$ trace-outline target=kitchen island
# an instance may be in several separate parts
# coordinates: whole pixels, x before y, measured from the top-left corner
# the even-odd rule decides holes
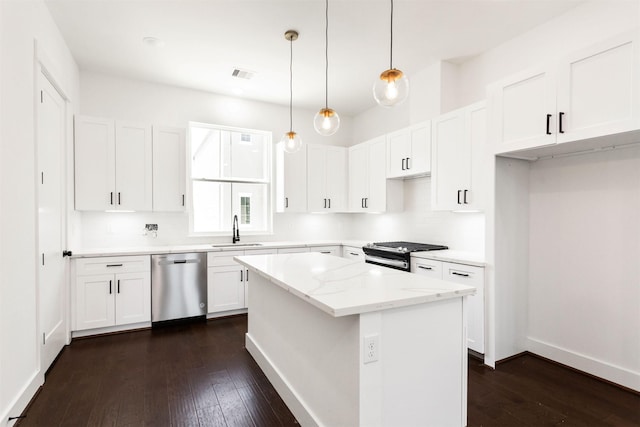
[[[242,256],[236,257],[252,274],[248,303],[249,319],[246,347],[303,426],[461,426],[466,424],[467,384],[467,364],[465,296],[473,294],[475,288],[318,253]]]

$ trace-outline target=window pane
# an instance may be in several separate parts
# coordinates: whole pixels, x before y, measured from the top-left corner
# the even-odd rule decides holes
[[[222,169],[221,167],[224,162],[224,157],[222,157],[222,151],[221,131],[202,127],[192,127],[190,132],[191,138],[191,177],[196,178],[214,179],[222,177]]]
[[[269,208],[267,191],[268,187],[266,184],[254,184],[234,183],[232,186],[234,209],[234,214],[238,215],[240,229],[247,230],[267,230],[268,225],[267,222]]]
[[[222,231],[229,230],[230,233],[232,226],[231,219],[231,183],[193,181],[193,232]]]
[[[266,178],[266,161],[267,157],[266,153],[267,145],[264,135],[252,133],[230,132],[231,162],[230,177],[237,178],[262,180]]]

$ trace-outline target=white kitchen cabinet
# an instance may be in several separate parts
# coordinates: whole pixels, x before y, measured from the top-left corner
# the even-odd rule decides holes
[[[153,211],[166,212],[184,212],[186,203],[186,174],[185,170],[186,162],[186,132],[184,128],[166,127],[153,125],[153,167]]]
[[[234,256],[272,254],[276,251],[272,249],[250,249],[252,250],[238,251],[208,252],[207,256],[207,269],[208,313],[216,313],[247,308],[248,297],[250,278],[248,270],[233,260]]]
[[[277,249],[277,254],[283,254],[302,253],[309,252],[309,248],[307,247],[291,247],[289,248],[281,248]]]
[[[282,142],[277,144],[276,151],[276,212],[293,212],[298,213],[307,211],[307,148],[304,144],[300,150],[294,153],[285,153]]]
[[[152,211],[152,143],[151,126],[90,117],[78,116],[75,119],[75,143],[74,148],[75,160],[75,210],[117,210]]]
[[[150,261],[149,256],[130,256],[128,257],[107,257],[79,259],[75,261],[75,278],[74,295],[73,324],[76,331],[145,322],[151,322],[151,292]]]
[[[402,182],[397,180],[387,180],[386,173],[386,138],[382,136],[360,144],[350,147],[348,151],[349,163],[349,212],[381,212],[402,210],[403,192]]]
[[[316,247],[312,247],[308,248],[309,252],[318,252],[324,254],[341,257],[342,255],[342,251],[340,246],[318,246]]]
[[[432,163],[431,186],[431,210],[448,210],[457,211],[482,209],[481,203],[484,186],[484,175],[485,165],[484,158],[487,128],[486,105],[484,101],[450,112],[432,120]]]
[[[347,246],[343,246],[342,251],[342,257],[363,262],[364,262],[364,252],[362,248],[362,247]]]
[[[509,77],[490,86],[489,93],[491,117],[490,136],[496,155],[550,145],[599,137],[640,129],[640,76],[638,36],[633,31],[605,41],[576,52],[556,62]]]
[[[480,354],[484,354],[484,315],[485,311],[484,290],[484,268],[480,267],[415,257],[411,256],[411,272],[433,278],[457,283],[475,287],[476,291],[475,295],[467,297],[467,340],[468,348]]]
[[[347,150],[343,147],[307,144],[307,209],[311,212],[344,212],[347,208]]]
[[[476,287],[476,293],[468,297],[467,326],[467,336],[468,348],[479,353],[484,354],[484,315],[485,311],[484,290],[484,268],[447,262],[442,262],[442,268],[443,280]]]
[[[427,121],[386,135],[387,143],[387,178],[402,178],[411,176],[428,175],[431,171],[431,123]]]

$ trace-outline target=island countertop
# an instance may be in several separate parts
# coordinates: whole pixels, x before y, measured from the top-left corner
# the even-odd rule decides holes
[[[299,253],[295,254],[239,256],[234,259],[252,271],[292,294],[335,317],[371,312],[455,298],[475,294],[475,288],[361,262],[318,253]]]

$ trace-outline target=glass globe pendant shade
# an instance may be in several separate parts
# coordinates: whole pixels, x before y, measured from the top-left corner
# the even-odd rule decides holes
[[[314,128],[320,135],[324,136],[328,136],[332,135],[338,131],[340,124],[340,119],[338,114],[333,109],[327,108],[323,108],[314,116]]]
[[[377,103],[384,107],[392,107],[401,104],[408,97],[409,91],[409,81],[402,71],[395,69],[390,69],[381,73],[380,78],[374,83],[373,90],[374,97]]]
[[[302,142],[301,139],[296,132],[290,131],[284,134],[281,140],[283,147],[284,151],[288,153],[294,153],[300,150],[302,146]]]

